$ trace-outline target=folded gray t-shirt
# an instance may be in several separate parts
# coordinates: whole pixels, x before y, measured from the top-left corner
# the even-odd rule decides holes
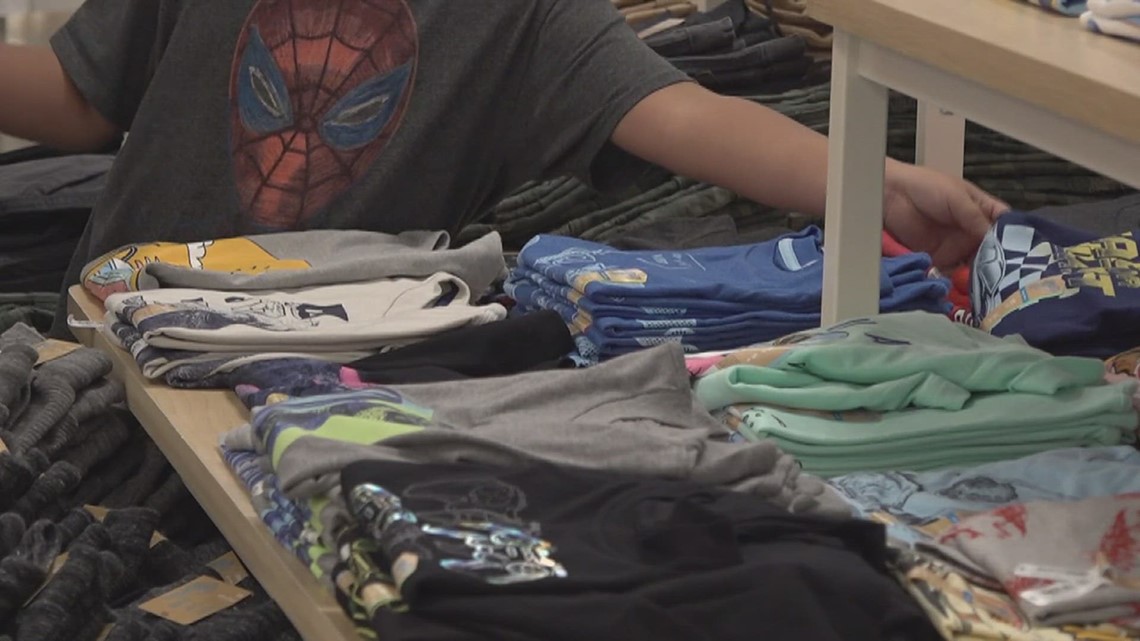
[[[560,464],[672,479],[687,479],[749,492],[795,511],[850,515],[850,509],[817,478],[801,473],[798,463],[771,442],[728,443],[724,428],[695,402],[680,346],[664,345],[583,370],[560,370],[507,377],[393,387],[400,399],[430,412],[425,427],[386,437],[373,444],[351,443],[314,432],[289,438],[289,446],[279,448],[275,469],[285,493],[298,500],[322,494],[339,484],[338,472],[353,461],[368,460],[427,462],[467,461],[496,465],[515,465],[538,459]],[[255,449],[265,454],[270,437],[245,426],[225,436],[224,445],[234,449]],[[316,400],[298,399],[255,411],[254,424],[263,419],[257,412],[273,412],[276,426],[293,424],[281,414],[296,406],[299,424],[307,419]],[[381,403],[375,392],[360,394]]]

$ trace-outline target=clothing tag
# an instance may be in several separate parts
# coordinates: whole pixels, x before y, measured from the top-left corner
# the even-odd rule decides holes
[[[918,526],[914,526],[915,529],[932,538],[937,538],[956,524],[957,520],[952,517],[946,517],[944,516]]]
[[[867,515],[867,519],[886,525],[891,525],[899,523],[898,519],[894,516],[886,512],[876,511]]]
[[[78,319],[70,313],[67,318],[67,324],[70,328],[87,329],[100,329],[103,325],[103,323],[96,321]]]
[[[182,625],[190,625],[234,605],[251,596],[251,592],[209,577],[203,576],[140,605],[139,609]]]
[[[88,512],[99,522],[103,522],[110,509],[100,506],[88,505],[84,505],[84,509]]]
[[[60,570],[66,562],[68,558],[68,552],[63,552],[55,558],[44,580],[31,596],[24,602],[24,607],[32,602]]]
[[[64,356],[82,347],[80,344],[52,339],[48,339],[34,346],[38,354],[37,366],[46,363]]]
[[[1088,572],[1078,571],[1059,567],[1025,563],[1021,563],[1014,568],[1014,576],[1033,579],[1048,580],[1059,582],[1078,583],[1090,579]]]
[[[1104,579],[1092,581],[1086,579],[1078,582],[1058,582],[1050,585],[1021,592],[1018,596],[1023,600],[1035,606],[1042,607],[1078,599],[1091,593],[1104,584]]]
[[[206,565],[218,572],[222,579],[228,583],[236,585],[249,576],[246,570],[234,552],[231,551],[216,559]]]

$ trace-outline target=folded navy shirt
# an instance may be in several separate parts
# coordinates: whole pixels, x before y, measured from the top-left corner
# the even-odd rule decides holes
[[[1022,212],[1011,212],[1001,217],[984,239],[976,257],[971,275],[971,300],[981,328],[996,335],[1019,334],[1031,345],[1059,355],[1075,355],[1105,358],[1140,344],[1140,259],[1133,231],[1107,236],[1062,225],[1038,215]]]

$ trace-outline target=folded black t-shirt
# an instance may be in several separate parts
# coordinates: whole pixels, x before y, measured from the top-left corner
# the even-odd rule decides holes
[[[567,325],[556,312],[542,311],[493,323],[456,329],[408,346],[367,357],[349,364],[365,382],[380,384],[422,383],[509,375],[545,369],[554,369],[575,347]]]
[[[349,465],[341,475],[345,499],[364,530],[379,543],[378,563],[395,578],[411,615],[380,609],[372,622],[381,639],[446,639],[448,634],[424,634],[423,621],[437,629],[454,628],[460,638],[560,640],[652,639],[662,641],[785,639],[812,640],[938,639],[938,635],[917,605],[884,573],[886,550],[882,527],[869,522],[794,515],[755,497],[690,483],[647,479],[545,465],[514,469],[459,464],[429,465],[366,462]]]

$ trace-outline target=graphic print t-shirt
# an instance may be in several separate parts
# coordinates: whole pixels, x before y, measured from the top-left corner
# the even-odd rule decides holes
[[[68,283],[76,282],[79,269],[93,257],[128,243],[158,240],[185,242],[273,231],[315,228],[352,228],[390,232],[417,229],[454,230],[474,218],[512,187],[541,175],[574,174],[586,177],[620,119],[647,94],[687,78],[642,44],[607,0],[511,0],[455,2],[440,0],[89,0],[51,41],[64,69],[93,107],[129,134],[70,270]]]
[[[1106,237],[1058,224],[1032,213],[1012,212],[1001,217],[982,242],[973,265],[971,288],[974,310],[982,329],[1001,336],[1019,334],[1031,345],[1059,355],[1075,355],[1107,358],[1140,343],[1140,246],[1133,230]]]
[[[548,465],[509,469],[475,465],[362,462],[346,466],[340,477],[345,500],[361,526],[376,543],[378,558],[397,584],[413,618],[461,628],[465,635],[417,635],[417,639],[471,638],[561,641],[627,639],[744,641],[757,638],[757,629],[772,639],[834,640],[845,639],[937,639],[923,613],[881,572],[887,552],[881,526],[865,521],[793,515],[773,504],[746,495],[684,482],[657,480]],[[372,620],[379,638],[412,638],[400,615],[380,610]]]

